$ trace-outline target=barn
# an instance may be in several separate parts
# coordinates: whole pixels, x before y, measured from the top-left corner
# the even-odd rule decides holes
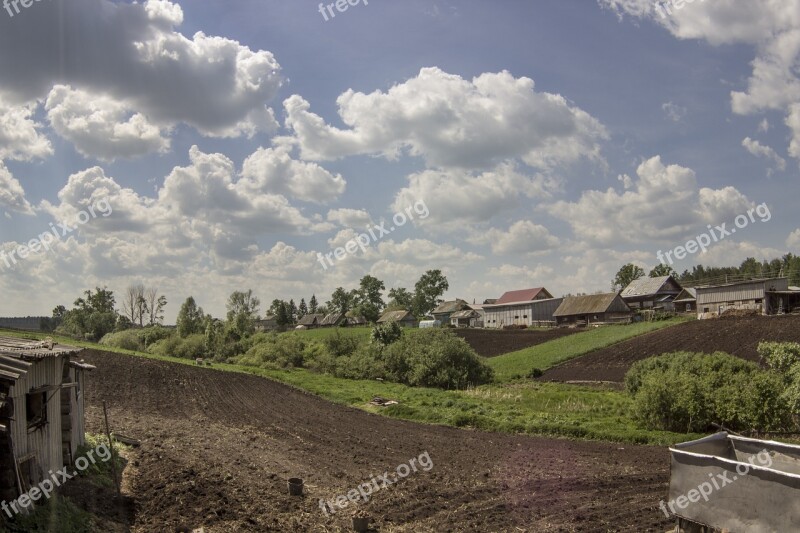
[[[750,311],[765,315],[785,313],[800,308],[800,293],[790,290],[787,277],[766,279],[755,279],[718,285],[697,287],[697,311],[699,319],[718,317],[725,312],[734,311]]]
[[[565,298],[554,314],[558,325],[582,325],[587,326],[592,324],[611,323],[626,323],[631,321],[633,312],[618,293],[608,293],[582,296],[570,296]]]
[[[492,304],[483,305],[484,315],[484,328],[501,328],[512,325],[523,326],[555,326],[554,312],[562,302],[564,298],[555,298],[543,287],[529,289],[509,291],[504,294]]]
[[[667,311],[674,311],[674,306],[673,301],[678,295],[682,289],[681,285],[671,276],[662,276],[660,277],[645,277],[634,280],[621,292],[622,299],[633,309],[659,309]]]
[[[304,329],[312,329],[320,327],[322,323],[326,316],[322,314],[307,314],[302,317],[298,322],[297,328]]]
[[[322,327],[336,327],[341,325],[346,322],[346,317],[344,313],[337,312],[333,312],[325,316],[319,325]]]
[[[458,312],[471,309],[466,301],[459,299],[443,302],[434,309],[431,313],[435,320],[439,320],[441,324],[449,324],[452,315]]]
[[[394,311],[388,311],[381,316],[378,320],[378,324],[392,322],[396,322],[403,327],[417,327],[419,323],[412,313],[405,310],[398,310]]]
[[[70,346],[12,338],[0,337],[0,452],[0,499],[11,501],[44,479],[46,472],[59,470],[65,466],[74,464],[78,447],[85,444],[84,407],[85,373],[95,367],[72,359],[82,350]]]

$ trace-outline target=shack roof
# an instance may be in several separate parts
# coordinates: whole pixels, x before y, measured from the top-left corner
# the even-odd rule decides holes
[[[465,300],[457,299],[453,301],[447,301],[442,303],[435,308],[432,312],[432,314],[451,313],[464,310],[468,308],[469,304]]]
[[[404,310],[398,310],[396,311],[390,311],[385,313],[379,318],[378,322],[380,323],[393,321],[398,322],[406,320],[415,320],[414,316],[408,311]]]
[[[503,294],[498,300],[491,303],[498,304],[513,303],[533,300],[543,292],[546,298],[552,298],[552,295],[543,287],[537,287],[528,289],[508,291]]]
[[[599,313],[603,313],[615,306],[619,306],[620,310],[625,310],[630,311],[628,305],[621,299],[617,293],[608,293],[592,295],[566,297],[558,308],[553,314],[553,316],[566,316]]]
[[[49,357],[55,357],[63,355],[72,355],[81,352],[82,348],[44,341],[40,341],[8,337],[0,337],[0,379],[14,381],[25,375],[33,364],[31,361],[42,360]]]
[[[670,279],[675,285],[679,286],[672,276],[662,276],[660,277],[645,277],[634,280],[622,291],[621,296],[624,298],[628,298],[640,296],[649,296],[659,294]],[[668,292],[676,292],[673,289]]]

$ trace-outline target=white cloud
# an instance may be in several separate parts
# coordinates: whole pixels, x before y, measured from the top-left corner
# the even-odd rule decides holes
[[[24,214],[30,215],[34,214],[33,210],[26,198],[24,189],[16,178],[15,178],[0,159],[0,207]]]
[[[44,99],[55,85],[67,85],[77,90],[115,100],[132,116],[139,116],[126,129],[143,129],[149,137],[155,136],[150,127],[166,128],[181,123],[190,125],[205,135],[227,137],[253,134],[260,131],[273,132],[277,125],[271,111],[265,106],[276,94],[282,83],[279,64],[269,51],[255,51],[233,40],[197,32],[189,39],[177,30],[183,19],[183,11],[177,3],[164,0],[148,0],[143,3],[120,3],[107,0],[68,0],[47,9],[28,9],[23,16],[0,19],[0,65],[6,99],[15,104]],[[99,102],[101,114],[99,121],[105,129],[120,123],[121,110]],[[93,115],[84,101],[75,111],[77,116]],[[30,35],[51,35],[59,38],[31,39]],[[116,132],[126,140],[136,132]],[[69,137],[77,137],[77,131],[69,128]]]
[[[341,208],[339,209],[330,210],[327,215],[327,220],[340,226],[347,228],[358,228],[360,229],[372,223],[372,216],[365,210],[357,209]]]
[[[51,125],[60,136],[70,141],[82,155],[108,161],[121,157],[128,158],[154,152],[167,152],[170,147],[170,140],[141,113],[135,113],[121,101],[102,95],[92,94],[86,91],[73,89],[69,86],[57,85],[49,93],[45,106]]]
[[[792,139],[789,148],[789,152],[791,156],[797,159],[800,159],[800,103],[792,105],[786,120],[786,124],[790,129],[792,133]]]
[[[783,171],[786,169],[786,162],[775,150],[768,146],[761,144],[758,140],[754,140],[747,136],[742,142],[742,146],[751,154],[757,157],[764,157],[774,164],[774,165],[778,170]],[[769,169],[769,174],[772,174],[772,169]]]
[[[760,133],[764,133],[768,132],[770,128],[770,124],[768,120],[768,119],[765,118],[759,123],[758,130]]]
[[[680,122],[684,118],[687,113],[687,109],[676,104],[672,102],[665,102],[662,106],[662,110],[668,118],[674,122]]]
[[[786,246],[794,253],[800,253],[800,229],[797,229],[790,234],[786,241]]]
[[[698,188],[694,170],[676,165],[664,166],[659,155],[642,162],[637,169],[638,180],[624,192],[618,193],[612,187],[605,191],[589,190],[583,192],[577,202],[560,201],[545,207],[550,214],[569,223],[577,237],[598,244],[636,243],[671,240],[677,239],[696,231],[698,226],[710,223],[720,223],[731,217],[741,213],[754,204],[732,186],[721,189]]]
[[[42,127],[32,119],[36,104],[12,105],[5,101],[0,94],[0,159],[29,160],[36,158],[43,158],[52,154],[53,150],[49,140],[37,130]]]
[[[260,148],[244,161],[242,174],[245,179],[242,183],[255,193],[271,193],[284,194],[300,200],[324,204],[335,200],[345,191],[346,183],[340,174],[334,175],[315,163],[294,160],[290,157],[288,146],[272,148]]]
[[[470,242],[481,244],[490,244],[493,254],[537,254],[550,251],[559,246],[560,240],[556,237],[545,227],[527,220],[520,220],[511,225],[507,231],[492,228],[485,231],[478,231],[470,238]]]
[[[517,158],[534,167],[548,168],[584,157],[601,160],[599,142],[607,138],[605,128],[587,113],[571,105],[560,95],[535,91],[533,79],[515,78],[508,72],[485,73],[469,81],[436,68],[424,68],[417,77],[394,86],[386,92],[377,91],[367,94],[348,90],[337,99],[341,119],[350,129],[340,129],[326,124],[321,117],[309,111],[311,104],[296,94],[283,102],[287,115],[286,125],[294,132],[294,140],[300,147],[303,158],[320,160],[334,159],[357,154],[379,154],[392,160],[405,152],[425,159],[431,167],[489,168],[504,160]]]

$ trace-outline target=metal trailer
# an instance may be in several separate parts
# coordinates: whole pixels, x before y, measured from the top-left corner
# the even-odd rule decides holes
[[[677,516],[677,532],[701,532],[722,531],[732,533],[764,533],[800,531],[800,446],[736,436],[723,432],[705,438],[676,445],[670,448],[671,458],[671,471],[668,503],[661,503]]]

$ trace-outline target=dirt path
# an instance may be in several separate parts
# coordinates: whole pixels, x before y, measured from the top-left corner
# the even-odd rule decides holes
[[[107,400],[114,429],[143,440],[131,466],[130,484],[136,501],[135,532],[174,531],[179,527],[205,527],[207,532],[268,531],[349,531],[350,513],[355,506],[369,511],[377,531],[485,531],[665,531],[668,523],[656,506],[667,490],[669,454],[662,448],[512,436],[403,422],[328,403],[316,397],[266,379],[88,350],[84,359],[97,366],[87,385],[88,430],[101,431],[101,400]],[[420,471],[376,493],[368,504],[352,505],[327,518],[319,508],[319,498],[331,499],[386,471],[390,471],[427,451],[434,465],[430,472]],[[286,478],[296,476],[306,480],[307,496],[299,498],[287,495]]]

